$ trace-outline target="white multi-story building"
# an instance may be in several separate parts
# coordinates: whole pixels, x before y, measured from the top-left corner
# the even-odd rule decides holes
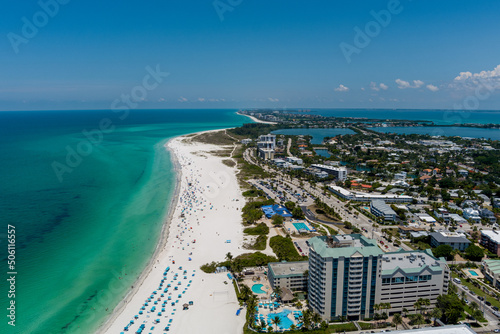
[[[449,224],[450,222],[450,215],[448,211],[444,208],[436,208],[438,209],[434,211],[435,216],[439,219],[442,219],[445,224]]]
[[[369,202],[373,200],[382,200],[386,202],[397,203],[407,203],[412,202],[413,198],[409,196],[404,195],[386,194],[381,194],[358,192],[354,192],[332,184],[328,186],[329,190],[340,197],[349,200],[364,202]]]
[[[306,273],[309,267],[308,261],[298,261],[296,262],[274,262],[268,264],[268,277],[270,284],[273,289],[277,287],[282,288],[282,289],[287,288],[293,291],[307,291],[307,277]]]
[[[336,178],[341,181],[344,181],[347,177],[347,169],[344,167],[337,167],[320,164],[312,164],[311,167],[316,168],[329,174],[329,175],[333,175]]]
[[[308,241],[310,247],[309,256],[308,301],[313,310],[326,320],[332,320],[344,317],[351,319],[361,319],[374,317],[374,304],[389,303],[392,307],[386,311],[390,314],[400,312],[405,308],[410,310],[414,308],[413,304],[420,298],[429,299],[433,306],[439,295],[446,293],[450,278],[450,271],[445,260],[435,258],[430,250],[422,251],[401,251],[389,253],[384,253],[377,245],[375,241],[358,234],[315,237]]]
[[[463,210],[463,216],[468,220],[473,221],[471,222],[477,223],[481,221],[481,219],[479,211],[473,208],[469,207]]]
[[[414,310],[414,304],[419,298],[429,299],[431,304],[430,309],[435,305],[438,296],[447,292],[450,278],[450,270],[446,263],[446,259],[436,259],[430,250],[422,251],[401,251],[397,252],[387,253],[382,256],[380,283],[377,288],[376,299],[376,304],[385,303],[389,303],[392,307],[387,310],[388,314],[402,312],[404,308],[410,310]]]
[[[276,144],[276,136],[271,134],[267,134],[269,135],[263,135],[259,136],[257,144],[257,153],[259,157],[266,160],[269,159],[274,159],[274,155]]]
[[[302,165],[303,164],[303,160],[299,158],[295,157],[287,157],[286,160],[287,162],[298,165]]]
[[[375,241],[358,234],[345,235],[314,237],[309,240],[309,265],[308,296],[309,304],[321,317],[327,321],[344,317],[351,319],[360,319],[373,317],[373,308],[376,296],[376,282],[381,270],[381,257],[383,253],[377,246]]]
[[[383,217],[385,221],[393,221],[396,219],[397,215],[395,211],[382,200],[372,200],[370,203],[370,212],[376,216],[377,217]]]

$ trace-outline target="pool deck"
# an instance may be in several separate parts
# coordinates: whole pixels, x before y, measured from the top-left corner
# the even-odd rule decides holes
[[[251,275],[246,275],[244,276],[242,284],[243,284],[247,285],[251,290],[253,285],[257,284],[261,284],[264,285],[260,288],[266,293],[253,293],[260,299],[270,299],[271,293],[272,295],[272,290],[270,286],[270,284],[267,278],[267,275],[264,274],[264,270],[258,270],[255,268],[251,268],[253,269],[255,273]]]
[[[466,276],[472,279],[477,279],[482,278],[480,279],[484,278],[484,276],[481,271],[480,269],[469,268],[465,268],[461,270]],[[472,275],[469,271],[473,271],[478,275],[476,276]]]
[[[299,233],[299,232],[295,226],[292,224],[297,223],[302,223],[306,225],[310,232],[313,228],[314,229],[306,220],[300,220],[292,219],[291,222],[288,218],[284,223],[284,228],[292,234],[295,233]]]

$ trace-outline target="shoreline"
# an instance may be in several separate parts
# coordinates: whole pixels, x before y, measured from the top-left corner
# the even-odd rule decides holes
[[[151,257],[147,263],[144,269],[134,282],[132,286],[123,298],[113,310],[110,315],[98,328],[96,332],[99,333],[103,333],[107,331],[120,315],[127,305],[127,301],[135,296],[140,287],[152,270],[154,265],[154,260],[158,257],[168,241],[170,222],[172,222],[173,217],[180,193],[182,176],[182,170],[176,155],[168,145],[173,140],[183,136],[178,136],[160,142],[158,145],[168,150],[170,154],[170,159],[174,168],[176,183],[168,209],[164,216],[161,230],[161,234],[154,251]]]
[[[186,189],[192,184],[184,180],[189,178],[189,171],[186,171],[186,166],[192,167],[202,165],[204,169],[208,170],[208,174],[221,175],[221,169],[229,168],[231,170],[228,175],[223,175],[222,179],[234,178],[236,187],[224,187],[215,180],[213,175],[211,177],[216,183],[204,181],[208,188],[214,186],[221,189],[223,195],[227,192],[232,192],[233,202],[235,197],[242,197],[237,199],[238,203],[207,197],[212,201],[218,201],[218,203],[209,202],[216,210],[232,210],[237,214],[235,223],[237,228],[228,230],[228,238],[238,242],[220,247],[222,248],[230,248],[231,253],[237,255],[243,252],[242,244],[243,236],[240,218],[239,217],[241,213],[239,206],[243,206],[244,200],[236,180],[236,168],[232,168],[225,166],[222,162],[223,158],[217,156],[212,154],[213,150],[220,150],[222,146],[194,142],[190,141],[190,137],[210,132],[223,131],[227,129],[218,129],[196,132],[175,137],[161,143],[162,146],[169,151],[176,175],[176,185],[174,193],[170,202],[170,206],[161,230],[162,235],[152,256],[142,273],[134,283],[133,288],[129,290],[125,296],[115,308],[111,314],[97,330],[98,333],[113,333],[117,331],[123,330],[123,326],[127,323],[126,319],[130,320],[134,313],[136,315],[144,300],[151,292],[157,284],[152,283],[155,277],[157,281],[162,277],[157,275],[159,270],[156,266],[161,266],[168,262],[170,267],[175,255],[175,266],[180,265],[187,267],[196,263],[193,270],[199,278],[192,277],[193,290],[196,283],[207,286],[204,290],[213,291],[213,297],[201,299],[200,293],[196,294],[192,297],[196,304],[210,303],[214,310],[220,309],[227,313],[224,319],[231,313],[233,313],[233,321],[227,320],[226,326],[230,327],[232,332],[242,332],[245,320],[244,309],[241,316],[234,320],[234,313],[238,304],[232,284],[227,285],[222,288],[226,290],[223,297],[227,299],[224,303],[218,303],[215,299],[216,294],[219,293],[220,283],[227,278],[225,274],[206,274],[199,270],[199,266],[207,262],[222,260],[227,252],[225,250],[222,254],[219,249],[211,253],[220,253],[215,256],[211,256],[202,261],[195,261],[194,256],[192,262],[180,261],[178,256],[181,254],[180,247],[175,248],[176,244],[180,240],[183,252],[185,247],[183,240],[178,237],[187,231],[178,228],[184,222],[184,218],[181,220],[184,211],[179,212],[183,204],[182,202],[183,196],[186,196]],[[209,225],[204,228],[213,231],[220,231],[214,233],[221,238],[225,227],[220,225],[223,221],[224,217],[218,217],[216,221],[212,219],[213,228]],[[210,232],[205,230],[196,240],[196,246],[201,245],[208,242],[210,247],[214,240],[214,235],[208,236]],[[197,325],[192,320],[197,312],[198,317],[205,315],[190,309],[190,312],[192,317],[191,321],[185,321],[181,324],[183,327],[190,328]],[[204,329],[208,326],[220,326],[219,322],[213,323],[209,321],[220,314],[216,313],[206,320],[211,323],[206,323],[199,329]],[[176,317],[185,318],[184,313],[174,317],[173,311],[171,319],[176,320],[173,325],[173,333],[177,332],[176,323],[178,324]],[[197,165],[195,160],[201,160],[208,159],[212,162],[206,164],[202,161]],[[166,325],[162,323],[158,328],[154,328],[155,333]],[[199,258],[208,257],[210,254],[204,254]],[[204,173],[200,173],[200,179],[204,177]],[[189,255],[194,254],[194,246],[192,244],[193,251]],[[229,208],[229,206],[236,204],[236,207]],[[185,162],[193,160],[193,164]],[[204,195],[202,190],[199,195]],[[238,326],[235,326],[235,322],[238,322]],[[195,225],[191,229],[195,230]],[[204,230],[200,226],[199,230]],[[145,294],[145,290],[150,292]],[[211,214],[207,211],[206,215]],[[190,295],[186,292],[186,296]],[[242,320],[243,324],[239,324]]]
[[[274,125],[278,124],[277,122],[263,121],[258,119],[253,116],[248,115],[239,113],[240,112],[236,112],[236,114],[250,118],[252,120],[257,123],[269,124]]]

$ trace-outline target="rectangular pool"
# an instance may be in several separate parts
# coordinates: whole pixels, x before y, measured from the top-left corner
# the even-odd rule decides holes
[[[293,223],[294,226],[297,230],[298,231],[302,229],[303,230],[310,231],[310,230],[306,224],[304,223]]]

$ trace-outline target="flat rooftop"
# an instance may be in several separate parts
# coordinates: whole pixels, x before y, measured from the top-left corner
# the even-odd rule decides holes
[[[498,231],[488,230],[482,230],[481,233],[487,236],[493,241],[497,243],[500,243],[500,233],[496,232]]]
[[[357,253],[365,257],[372,256],[377,256],[384,253],[377,245],[375,240],[369,239],[359,234],[352,234],[350,235],[339,235],[327,237],[323,236],[314,237],[308,240],[311,249],[322,257],[324,258],[333,257],[331,258],[350,257]]]
[[[434,271],[441,271],[440,261],[432,255],[425,251],[407,251],[401,252],[395,252],[387,253],[382,256],[382,274],[389,274],[393,273],[395,269],[399,268],[406,272],[416,269],[419,271],[427,267],[428,267]]]
[[[297,262],[277,262],[269,263],[269,268],[272,270],[275,277],[280,276],[301,275],[305,273],[309,269],[309,265],[308,261],[301,261]]]
[[[436,327],[427,327],[418,329],[404,330],[399,330],[393,331],[390,333],[397,334],[425,334],[475,334],[476,332],[472,329],[465,325],[446,325],[448,326]]]

